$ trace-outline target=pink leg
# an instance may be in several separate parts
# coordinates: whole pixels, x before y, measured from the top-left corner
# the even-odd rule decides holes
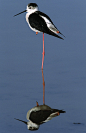
[[[38,108],[39,105],[37,101],[36,100],[36,105]]]
[[[44,46],[44,32],[43,35],[43,51],[42,56],[43,54],[42,59],[42,69],[43,69],[44,57],[45,53]]]
[[[43,105],[45,105],[45,83],[44,78],[43,71],[42,69],[42,73],[43,85]]]

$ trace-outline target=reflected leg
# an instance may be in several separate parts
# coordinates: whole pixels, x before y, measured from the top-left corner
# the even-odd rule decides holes
[[[43,105],[45,105],[45,83],[44,78],[43,71],[42,69],[42,73],[43,85]]]
[[[39,105],[37,101],[36,100],[36,105],[38,108]]]

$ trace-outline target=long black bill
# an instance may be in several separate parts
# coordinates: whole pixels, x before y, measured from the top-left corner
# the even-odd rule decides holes
[[[14,118],[14,119],[22,122],[26,124],[27,126],[27,122],[25,122],[25,121]]]
[[[25,10],[13,16],[14,17],[27,11],[28,10]]]

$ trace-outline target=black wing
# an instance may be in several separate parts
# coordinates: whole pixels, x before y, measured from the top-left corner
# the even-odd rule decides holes
[[[42,121],[45,121],[50,115],[51,111],[49,110],[42,110],[38,111],[34,112],[34,111],[30,114],[30,118],[29,119],[34,123],[40,124],[44,122]]]
[[[37,14],[47,18],[51,23],[55,26],[52,21],[49,17],[49,16],[42,12],[38,11],[36,11]]]
[[[41,32],[43,32],[47,34],[52,35],[61,39],[64,39],[62,38],[56,34],[54,33],[50,30],[49,29],[47,26],[47,25],[43,18],[39,15],[40,13],[40,11],[39,13],[38,11],[34,13],[29,16],[29,22],[32,28],[33,28]],[[51,22],[50,18],[48,18],[48,16],[43,13],[41,13],[41,16],[42,14],[46,16],[47,16],[47,17]]]
[[[65,113],[65,111],[56,109],[51,109],[53,110],[42,110],[38,111],[34,112],[36,111],[31,112],[29,119],[34,123],[38,124],[42,124],[50,115],[51,114],[57,112],[61,113]]]
[[[37,30],[45,33],[48,32],[48,29],[46,24],[43,18],[38,15],[37,13],[34,13],[30,15],[29,18],[29,22],[32,28],[37,29]]]
[[[57,28],[49,17],[49,16],[42,12],[38,11],[36,11],[37,14],[45,17],[50,21],[59,32],[59,33],[65,37]]]

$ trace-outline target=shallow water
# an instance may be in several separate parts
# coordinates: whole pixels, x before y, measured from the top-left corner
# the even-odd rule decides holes
[[[86,7],[85,9],[86,1],[84,0],[83,1],[77,0],[76,1],[72,0],[71,2],[67,0],[61,1],[60,0],[56,1],[54,0],[49,2],[45,1],[43,3],[36,0],[35,2],[39,5],[39,10],[49,15],[58,29],[65,35],[64,41],[54,37],[45,34],[45,53],[44,68],[43,73],[44,71],[45,89],[45,104],[53,108],[64,109],[66,113],[54,118],[50,121],[40,126],[39,130],[36,132],[51,132],[68,133],[66,132],[75,133],[86,133],[86,114],[85,116],[86,108],[86,63],[86,39],[85,35],[86,29],[85,23],[86,25]],[[9,2],[1,1],[1,10],[0,14],[1,18],[0,25],[0,37],[1,35],[0,42],[0,115],[1,113],[0,120],[0,133],[19,132],[30,132],[24,124],[20,122],[15,120],[14,118],[18,118],[26,121],[26,115],[27,111],[36,106],[36,102],[37,100],[41,106],[43,103],[43,85],[41,68],[42,48],[42,34],[35,35],[35,33],[30,30],[25,20],[25,14],[22,14],[16,17],[12,16],[24,10],[29,1],[20,1],[22,2],[7,0]],[[79,124],[72,124],[74,123],[81,123]]]

